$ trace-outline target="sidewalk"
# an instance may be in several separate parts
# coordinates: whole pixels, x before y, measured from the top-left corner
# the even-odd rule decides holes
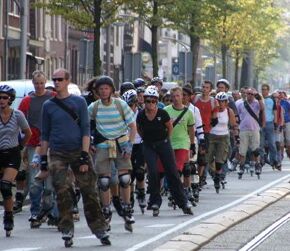
[[[199,249],[211,240],[228,229],[237,224],[256,214],[264,209],[270,205],[278,201],[289,194],[290,194],[290,182],[284,182],[266,191],[256,195],[244,202],[239,205],[234,207],[223,213],[217,215],[200,223],[200,224],[191,228],[186,231],[181,235],[175,237],[169,241],[153,250],[156,251],[190,251]]]

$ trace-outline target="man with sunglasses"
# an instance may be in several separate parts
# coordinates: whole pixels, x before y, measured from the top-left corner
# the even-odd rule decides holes
[[[240,118],[239,131],[240,129],[239,136],[240,140],[239,151],[239,155],[240,169],[238,173],[239,175],[239,179],[241,179],[244,172],[245,166],[244,168],[247,153],[250,149],[250,160],[251,160],[250,164],[254,166],[256,174],[259,177],[261,170],[259,161],[260,149],[259,150],[260,142],[260,131],[261,125],[263,128],[264,122],[263,115],[260,118],[260,114],[263,114],[263,108],[261,101],[256,99],[255,97],[259,93],[253,88],[248,88],[246,91],[246,101],[238,103],[237,108]],[[253,114],[253,116],[246,107],[247,104],[251,110]],[[259,118],[261,122],[259,122]]]
[[[69,176],[69,168],[73,171],[76,181],[79,186],[83,200],[85,217],[88,225],[92,233],[100,240],[103,245],[111,245],[107,231],[108,227],[103,216],[95,186],[96,184],[96,176],[93,170],[91,158],[88,153],[90,144],[90,128],[89,119],[85,98],[68,93],[68,87],[70,80],[70,73],[65,69],[60,68],[55,70],[52,77],[57,95],[54,99],[50,99],[43,104],[42,114],[41,147],[41,169],[44,173],[48,171],[48,164],[52,179],[53,185],[57,195],[57,202],[60,218],[58,227],[62,233],[62,238],[65,242],[65,247],[70,247],[73,243],[72,239],[74,234],[73,211],[73,187],[72,180]],[[48,163],[48,147],[49,149],[49,155],[50,159]]]

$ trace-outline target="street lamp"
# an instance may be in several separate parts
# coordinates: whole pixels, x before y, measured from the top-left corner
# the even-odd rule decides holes
[[[174,38],[168,37],[164,37],[160,38],[161,42],[162,40],[167,41],[171,41],[178,44],[183,48],[185,52],[183,53],[185,54],[184,59],[185,63],[184,61],[184,84],[188,83],[187,82],[187,55],[189,51],[190,53],[190,45],[183,42]]]

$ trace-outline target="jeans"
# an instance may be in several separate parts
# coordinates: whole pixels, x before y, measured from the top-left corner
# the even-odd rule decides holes
[[[157,162],[158,156],[162,163],[165,171],[165,175],[167,180],[169,189],[173,198],[178,206],[183,209],[187,203],[187,199],[184,193],[183,185],[182,184],[177,170],[174,153],[169,139],[152,143],[143,142],[143,146],[144,152],[144,157],[146,161],[148,170],[148,184],[150,196],[149,199],[151,205],[155,204],[161,207],[162,199],[160,193],[160,183],[159,174],[157,166]]]
[[[269,149],[269,152],[270,164],[273,165],[278,163],[277,154],[277,150],[275,142],[274,123],[272,122],[266,122],[265,129],[264,127],[262,131],[261,144],[262,148],[264,149],[266,142]]]

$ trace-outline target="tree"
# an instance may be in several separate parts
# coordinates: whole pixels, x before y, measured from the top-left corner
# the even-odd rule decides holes
[[[47,3],[43,2],[43,0],[35,0],[35,6],[39,8],[45,8],[49,14],[54,15],[60,15],[66,20],[74,27],[80,30],[93,32],[94,36],[94,49],[93,53],[94,61],[94,75],[100,75],[102,71],[102,62],[100,58],[100,33],[101,27],[105,27],[115,21],[118,10],[118,7],[122,5],[122,0],[51,0]]]
[[[134,13],[138,15],[140,21],[144,23],[151,31],[152,35],[151,41],[152,51],[151,58],[152,56],[153,70],[153,76],[158,76],[158,28],[166,26],[166,22],[165,21],[168,14],[166,10],[167,10],[168,6],[173,6],[177,2],[173,0],[154,0],[150,1],[138,0],[126,0],[125,6]]]

